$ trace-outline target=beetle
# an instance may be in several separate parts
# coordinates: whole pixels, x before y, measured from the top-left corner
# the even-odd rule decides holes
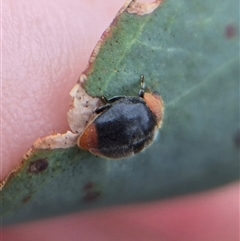
[[[164,111],[164,104],[162,98],[157,92],[149,93],[145,93],[145,88],[144,75],[141,75],[141,87],[138,96],[115,96],[109,99],[104,96],[102,98],[105,104],[95,110],[96,116],[87,126],[78,139],[77,143],[79,147],[90,152],[95,155],[107,158],[116,159],[129,157],[141,151],[150,145],[154,140],[162,123]]]

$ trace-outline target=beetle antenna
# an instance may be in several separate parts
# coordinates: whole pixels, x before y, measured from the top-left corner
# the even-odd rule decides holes
[[[144,75],[141,75],[140,80],[141,87],[139,91],[139,97],[143,98],[145,90],[145,86]]]
[[[105,104],[109,103],[108,102],[108,98],[107,100],[106,96],[102,95],[104,96],[101,96],[101,101]]]

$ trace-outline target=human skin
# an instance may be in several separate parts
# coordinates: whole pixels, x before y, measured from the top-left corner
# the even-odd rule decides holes
[[[34,1],[30,0],[20,1],[2,1],[2,52],[1,113],[2,117],[1,138],[1,179],[5,177],[19,161],[22,155],[38,137],[49,135],[53,131],[63,133],[68,129],[66,115],[71,101],[69,93],[81,73],[86,67],[89,56],[101,34],[111,22],[119,8],[123,5],[124,0],[109,1],[105,0],[82,0]],[[203,241],[234,241],[239,239],[239,182],[223,188],[195,195],[155,203],[95,211],[88,213],[81,213],[2,229],[2,240],[6,241],[35,240],[59,240],[96,240],[100,241],[117,240],[172,240],[185,241],[190,240]]]

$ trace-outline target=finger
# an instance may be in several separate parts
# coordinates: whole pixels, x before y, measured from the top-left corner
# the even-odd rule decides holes
[[[64,0],[56,1],[44,1],[33,1],[17,2],[13,4],[9,1],[3,1],[3,57],[2,72],[3,76],[2,101],[2,141],[3,139],[2,147],[1,174],[0,179],[6,176],[16,165],[20,160],[22,156],[30,147],[36,139],[50,134],[54,131],[62,133],[69,129],[66,116],[71,101],[69,93],[76,82],[80,74],[86,67],[90,55],[95,45],[102,33],[108,26],[125,0],[111,1],[90,1],[86,0],[82,1],[75,0],[69,1]]]

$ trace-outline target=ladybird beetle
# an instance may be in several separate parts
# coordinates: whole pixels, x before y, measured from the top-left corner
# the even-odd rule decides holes
[[[77,142],[79,147],[90,152],[95,155],[113,159],[129,157],[141,151],[153,142],[162,123],[164,108],[164,104],[160,95],[155,92],[151,93],[145,93],[144,78],[142,74],[141,79],[141,87],[139,92],[139,96],[117,96],[107,99],[103,95],[102,99],[105,103],[105,105],[95,110],[97,116],[85,129],[80,137],[79,137]]]

